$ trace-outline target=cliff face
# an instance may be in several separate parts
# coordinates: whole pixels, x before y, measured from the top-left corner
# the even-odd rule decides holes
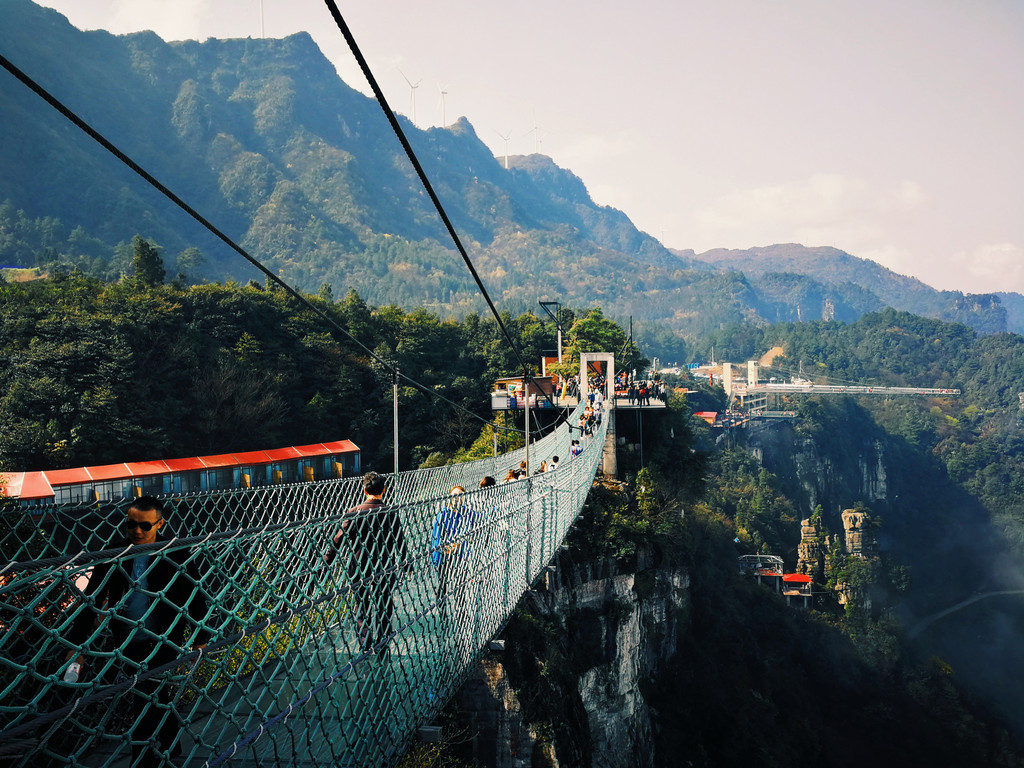
[[[869,765],[942,766],[967,765],[1020,766],[1019,755],[1003,731],[976,720],[959,695],[947,664],[936,662],[919,669],[908,663],[895,663],[893,639],[862,612],[849,619],[822,620],[816,613],[790,608],[772,592],[737,573],[733,531],[722,518],[694,511],[674,541],[680,552],[660,547],[661,564],[647,551],[629,559],[629,567],[570,548],[536,589],[526,593],[502,636],[506,647],[482,660],[450,711],[452,740],[460,764],[507,768],[666,767],[746,768],[753,761],[786,768],[825,764],[839,768]],[[867,517],[855,511],[842,535],[848,575],[858,576],[845,547],[873,552]],[[817,537],[809,521],[804,534]]]
[[[860,500],[870,505],[880,502],[887,504],[890,499],[888,457],[883,443],[876,439],[851,440],[848,436],[838,435],[834,445],[822,446],[813,438],[801,436],[789,425],[778,424],[769,429],[760,430],[750,436],[749,447],[754,456],[770,471],[788,483],[791,498],[798,502],[801,510],[810,513],[817,505],[821,505],[833,529],[841,528],[840,511],[853,500]],[[841,451],[831,450],[841,443]]]
[[[474,757],[480,764],[502,768],[585,764],[626,768],[655,765],[652,731],[652,703],[645,694],[650,682],[677,651],[677,639],[688,623],[689,575],[682,569],[647,568],[643,556],[636,573],[619,573],[612,561],[555,567],[541,589],[529,592],[520,607],[520,623],[535,628],[525,633],[512,627],[506,634],[506,650],[483,661],[459,695],[458,705],[466,713],[476,735]],[[541,649],[537,640],[546,636],[559,645],[554,658],[564,655],[557,665],[551,659],[551,646]],[[542,695],[522,702],[514,690],[527,687],[534,691],[539,682]]]

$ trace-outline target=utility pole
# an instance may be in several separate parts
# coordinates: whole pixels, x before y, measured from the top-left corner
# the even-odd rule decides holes
[[[524,366],[523,373],[524,407],[525,420],[524,427],[526,472],[528,478],[530,474],[530,455],[529,451],[530,443],[530,434],[529,373]]]
[[[552,319],[556,325],[557,337],[557,349],[558,363],[562,365],[562,327],[560,321],[560,312],[561,306],[560,302],[550,301],[538,301],[541,307]],[[548,308],[552,306],[556,308],[554,313]]]
[[[396,485],[399,474],[398,442],[399,432],[398,407],[398,384],[399,372],[397,366],[393,372],[393,441],[394,445],[393,460],[393,465],[395,480]]]

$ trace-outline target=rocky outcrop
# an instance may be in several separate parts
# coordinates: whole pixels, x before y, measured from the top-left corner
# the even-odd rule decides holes
[[[644,568],[641,561],[635,573],[617,573],[613,561],[560,567],[548,576],[547,587],[527,593],[520,607],[539,619],[563,628],[569,639],[567,664],[575,671],[557,694],[562,697],[561,705],[575,713],[576,727],[587,733],[585,751],[593,756],[592,764],[612,768],[654,765],[651,704],[643,694],[647,684],[676,652],[681,623],[688,621],[689,575],[681,569]],[[459,695],[459,706],[466,714],[476,735],[474,758],[482,765],[498,768],[524,768],[528,766],[554,766],[579,762],[584,757],[577,746],[561,743],[551,723],[527,723],[525,709],[512,690],[504,658],[522,650],[508,644],[503,654],[494,654],[483,662]]]
[[[861,456],[862,478],[862,498],[874,501],[881,499],[887,499],[889,492],[888,477],[885,462],[884,444],[877,439],[874,443],[874,467],[871,466],[871,456],[867,454]]]
[[[849,555],[866,559],[876,555],[877,545],[871,523],[871,517],[867,512],[851,509],[847,509],[842,512],[841,518],[843,523],[844,533],[845,551]]]
[[[824,569],[827,545],[817,525],[809,518],[801,521],[801,538],[797,550],[798,554],[797,573],[809,575],[817,581],[821,581]]]
[[[559,764],[549,737],[525,721],[519,700],[510,683],[502,662],[493,656],[482,660],[473,670],[457,696],[459,706],[470,721],[473,738],[473,752],[484,764],[502,768],[556,768]]]

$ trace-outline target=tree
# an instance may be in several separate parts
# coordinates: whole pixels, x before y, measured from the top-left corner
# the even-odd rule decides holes
[[[188,277],[195,276],[204,264],[206,260],[201,251],[195,247],[188,247],[179,254],[176,259],[176,270]]]
[[[162,284],[166,276],[166,272],[161,258],[156,247],[136,234],[132,242],[134,252],[133,263],[135,279],[144,286],[151,287]]]
[[[615,354],[618,367],[630,364],[638,370],[646,369],[650,363],[629,340],[625,332],[617,323],[604,317],[602,310],[598,307],[591,310],[584,316],[576,319],[568,331],[567,359],[579,361],[580,352],[609,352]]]

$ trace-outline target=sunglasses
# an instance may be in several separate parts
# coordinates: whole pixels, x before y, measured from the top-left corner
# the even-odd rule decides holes
[[[140,529],[144,532],[148,532],[158,523],[162,521],[162,517],[155,522],[143,521],[138,521],[127,517],[123,524],[123,525],[130,530],[136,528],[136,527]]]

